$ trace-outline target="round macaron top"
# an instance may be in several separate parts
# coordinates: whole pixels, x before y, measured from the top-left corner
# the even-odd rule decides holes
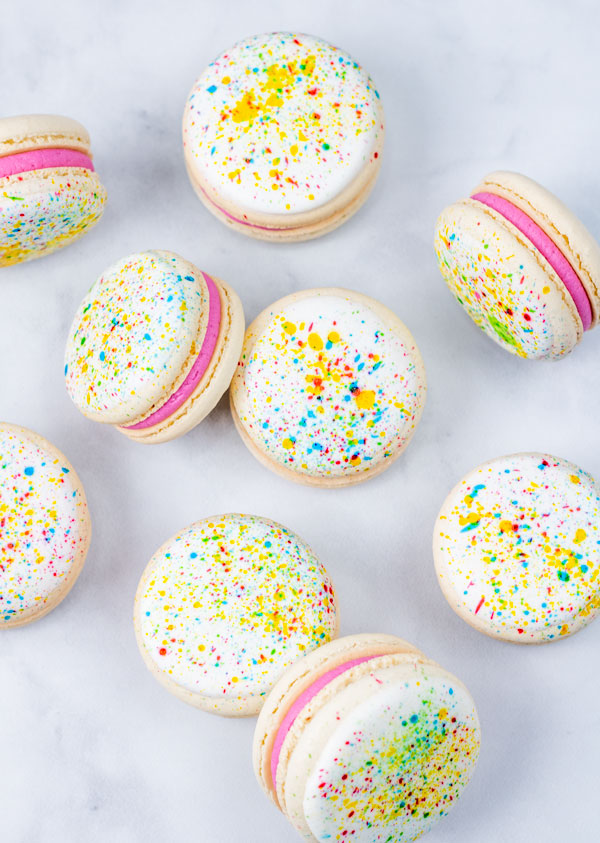
[[[417,839],[450,810],[471,778],[479,755],[480,729],[476,710],[471,696],[461,683],[436,665],[416,661],[378,667],[375,661],[364,663],[348,672],[347,682],[318,709],[300,737],[287,769],[287,814],[292,818],[301,817],[317,841],[350,839],[362,843]]]
[[[481,183],[472,191],[472,195],[483,193],[491,194],[495,198],[508,202],[532,223],[542,229],[562,257],[562,264],[567,263],[576,276],[575,291],[567,278],[565,283],[582,315],[582,321],[587,322],[590,317],[585,313],[591,311],[591,322],[583,325],[586,330],[596,325],[600,316],[600,245],[577,216],[557,197],[534,180],[519,173],[507,171],[496,171],[485,176]]]
[[[87,552],[91,529],[86,499],[79,481],[72,467],[60,452],[39,436],[27,430],[7,424],[0,424],[0,627],[18,625],[45,613],[68,591],[78,574]]]
[[[276,523],[256,516],[229,514],[200,521],[175,536],[157,552],[141,578],[136,599],[136,630],[143,657],[165,684],[198,706],[226,714],[257,714],[265,696],[283,671],[305,654],[328,641],[337,633],[337,608],[331,580],[308,546],[295,534]]]
[[[261,453],[281,467],[311,478],[341,478],[380,468],[400,452],[410,438],[422,413],[426,389],[423,362],[410,332],[388,309],[371,299],[349,291],[331,288],[293,294],[264,311],[247,331],[240,367],[233,382],[232,401],[240,424]]]
[[[570,462],[546,454],[524,453],[494,459],[473,470],[451,491],[442,508],[434,531],[434,553],[437,572],[442,590],[455,611],[477,629],[494,636],[523,643],[539,643],[575,632],[591,620],[600,609],[600,489],[591,476]]]
[[[461,683],[405,641],[388,635],[364,634],[344,637],[324,645],[291,667],[274,686],[259,716],[253,746],[255,772],[262,786],[306,839],[377,841],[416,839],[453,805],[472,775],[479,754],[480,730],[476,709],[469,693]]]
[[[115,424],[133,424],[162,405],[184,380],[201,349],[210,311],[209,290],[202,272],[182,258],[167,251],[147,251],[128,256],[112,266],[96,281],[83,301],[72,324],[66,348],[65,371],[67,389],[75,404],[88,417]]]
[[[0,199],[0,267],[10,265],[48,254],[66,245],[89,230],[101,217],[106,199],[106,192],[94,170],[82,168],[73,169],[62,167],[29,171],[3,177]]]
[[[293,33],[271,33],[248,38],[222,53],[197,80],[189,96],[184,115],[183,132],[186,159],[193,174],[212,199],[240,209],[270,214],[286,214],[310,211],[334,199],[351,183],[378,152],[383,136],[382,111],[378,94],[368,74],[345,52],[317,38]]]

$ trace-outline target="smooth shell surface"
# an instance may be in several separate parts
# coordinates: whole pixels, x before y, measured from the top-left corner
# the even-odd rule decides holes
[[[265,695],[283,671],[303,655],[331,639],[337,631],[337,607],[329,575],[303,541],[284,527],[256,516],[226,515],[200,521],[178,534],[158,551],[141,579],[136,604],[136,627],[141,651],[152,670],[159,671],[171,691],[180,690],[188,701],[207,709],[230,714],[258,713]]]
[[[90,538],[91,526],[85,495],[75,472],[60,452],[40,437],[24,429],[0,423],[0,626],[15,626],[29,621],[51,609],[67,592],[75,580],[83,563]]]
[[[252,212],[286,215],[310,211],[331,201],[352,183],[366,165],[373,163],[383,136],[382,112],[377,91],[367,73],[345,52],[311,36],[288,33],[273,33],[245,39],[217,57],[197,80],[189,96],[184,116],[183,133],[186,159],[194,177],[215,203]]]
[[[309,478],[339,478],[363,475],[391,461],[407,445],[421,415],[426,389],[423,363],[411,334],[393,314],[371,299],[348,291],[329,289],[296,294],[275,304],[257,319],[247,332],[240,367],[233,382],[232,401],[241,425],[260,451],[277,465]]]
[[[540,643],[573,633],[593,619],[600,609],[600,489],[591,476],[570,462],[545,454],[516,454],[488,462],[468,474],[452,491],[442,507],[434,532],[434,555],[440,584],[450,604],[460,616],[476,628],[491,635],[522,643]]]
[[[207,286],[200,272],[189,262],[170,252],[148,251],[131,255],[110,267],[95,283],[83,301],[74,319],[68,339],[65,358],[65,374],[67,389],[76,406],[88,417],[113,424],[126,424],[138,421],[152,408],[165,402],[184,379],[199,353],[208,318],[209,298]]]

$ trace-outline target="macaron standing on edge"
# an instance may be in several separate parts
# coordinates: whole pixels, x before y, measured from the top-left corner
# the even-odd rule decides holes
[[[360,208],[375,182],[380,165],[384,134],[383,111],[378,93],[368,73],[345,52],[314,36],[277,32],[247,38],[222,53],[200,74],[189,95],[183,117],[184,156],[190,179],[200,199],[213,214],[235,230],[257,238],[279,241],[309,240],[336,228]]]
[[[309,652],[337,636],[338,624],[337,602],[330,576],[311,550],[295,533],[268,519],[250,515],[228,514],[200,520],[171,538],[153,555],[140,580],[135,600],[134,619],[137,642],[146,665],[161,684],[180,699],[206,711],[227,716],[244,716],[258,713],[269,690],[285,669]]]
[[[573,634],[591,621],[600,611],[600,487],[588,473],[566,460],[546,454],[522,453],[493,459],[469,472],[449,494],[443,505],[434,528],[433,551],[438,580],[446,599],[457,614],[474,628],[491,636],[519,643],[543,643]]]
[[[360,482],[385,470],[407,446],[420,419],[427,391],[424,364],[412,335],[398,317],[384,305],[360,293],[336,288],[321,288],[294,293],[274,303],[256,318],[246,332],[241,360],[230,389],[231,405],[235,424],[247,447],[263,464],[280,475],[305,484],[329,487],[343,486]]]
[[[41,436],[27,429],[0,422],[0,629],[24,625],[47,614],[63,600],[74,584],[84,564],[91,537],[91,522],[84,490],[74,469],[61,452]]]
[[[314,651],[288,670],[271,691],[259,716],[254,738],[253,757],[255,772],[262,788],[305,839],[310,841],[351,840],[361,843],[416,840],[450,810],[471,777],[479,754],[480,728],[474,702],[463,684],[402,639],[382,634],[365,634],[343,637]]]
[[[46,255],[72,242],[96,224],[103,212],[106,194],[92,163],[89,135],[83,126],[73,119],[55,115],[39,114],[0,118],[0,268]]]
[[[533,180],[513,172],[494,172],[486,176],[470,197],[445,208],[436,223],[435,247],[441,272],[449,288],[472,319],[486,334],[511,353],[530,359],[558,359],[573,349],[586,332],[597,325],[600,309],[600,246],[580,221],[562,202]]]
[[[67,390],[78,409],[88,418],[113,425],[130,438],[145,443],[164,442],[188,432],[211,411],[228,388],[236,366],[243,340],[244,320],[242,305],[237,295],[228,284],[204,272],[174,253],[162,250],[151,250],[130,255],[113,265],[96,281],[83,301],[71,326],[65,354],[65,374]]]

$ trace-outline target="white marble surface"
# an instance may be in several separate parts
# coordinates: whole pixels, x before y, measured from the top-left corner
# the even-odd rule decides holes
[[[428,838],[431,843],[596,842],[599,828],[598,763],[600,756],[600,621],[572,639],[534,650],[488,640],[462,623],[447,606],[435,581],[431,551],[433,520],[448,489],[465,471],[487,458],[517,450],[544,450],[570,458],[600,477],[600,329],[559,364],[525,363],[494,346],[464,316],[440,281],[431,244],[434,219],[444,205],[467,192],[486,171],[500,167],[522,170],[555,191],[600,234],[598,5],[592,1],[367,2],[308,0],[298,5],[279,2],[72,2],[4,3],[0,36],[0,113],[54,111],[78,117],[91,131],[96,164],[110,195],[105,217],[91,235],[49,258],[0,272],[0,418],[37,429],[65,451],[85,482],[94,522],[93,544],[81,579],[62,606],[37,624],[0,634],[0,839],[5,843],[165,843],[293,843],[295,834],[253,781],[250,753],[253,721],[220,720],[188,707],[165,692],[146,670],[136,648],[130,615],[137,580],[152,552],[170,535],[199,517],[226,511],[249,511],[273,517],[303,535],[328,565],[340,594],[343,633],[373,629],[405,636],[466,682],[478,703],[485,739],[479,769],[458,807]],[[255,462],[236,434],[225,402],[193,433],[167,445],[144,447],[80,416],[65,394],[62,370],[64,340],[75,309],[92,280],[113,260],[144,247],[173,249],[237,286],[249,320],[274,299],[305,286],[340,284],[370,293],[396,310],[416,336],[428,369],[430,393],[421,427],[404,457],[380,478],[350,490],[318,491],[286,483]],[[186,94],[196,75],[216,53],[247,34],[278,28],[312,32],[343,46],[367,66],[377,82],[387,113],[388,133],[381,178],[367,206],[343,229],[312,243],[280,246],[251,241],[228,231],[204,210],[187,183],[180,146],[180,120]]]

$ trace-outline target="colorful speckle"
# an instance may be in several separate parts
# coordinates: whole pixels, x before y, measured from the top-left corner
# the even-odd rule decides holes
[[[421,357],[409,332],[402,326],[392,328],[375,310],[380,306],[373,302],[373,310],[362,300],[345,293],[311,291],[278,303],[270,309],[270,316],[253,331],[247,333],[240,365],[232,389],[234,407],[243,426],[264,453],[280,465],[304,475],[337,477],[366,472],[397,456],[409,440],[419,420],[425,397],[425,377]]]
[[[480,730],[474,704],[468,692],[440,667],[415,663],[392,669],[374,667],[368,680],[370,692],[362,691],[363,702],[340,718],[332,719],[326,743],[312,764],[312,771],[305,785],[301,808],[306,823],[317,841],[355,841],[359,843],[383,843],[414,840],[427,831],[452,808],[471,777],[479,754]],[[294,782],[287,782],[286,793],[294,793]],[[288,797],[287,809],[296,807],[296,802]]]
[[[311,210],[330,201],[353,181],[367,164],[374,162],[383,136],[383,115],[377,94],[370,78],[354,60],[341,50],[313,37],[283,33],[276,33],[249,38],[221,54],[198,79],[189,96],[184,117],[184,144],[186,157],[196,179],[212,201],[251,211],[285,214]]]
[[[547,641],[575,632],[590,621],[600,610],[600,489],[591,476],[567,461],[547,455],[519,454],[494,460],[474,470],[452,491],[444,504],[435,528],[434,549],[438,576],[444,592],[453,608],[479,629],[502,638],[534,642]]]
[[[48,254],[68,244],[83,234],[100,219],[106,199],[106,192],[94,171],[84,169],[53,168],[4,177],[0,179],[0,267],[18,263]]]
[[[436,226],[435,247],[440,270],[449,288],[474,322],[491,338],[513,354],[528,358],[557,358],[570,351],[578,339],[576,319],[564,304],[562,284],[525,236],[484,205],[473,199],[451,205],[441,215]],[[547,285],[549,276],[556,279],[552,286]]]
[[[31,620],[59,601],[61,592],[65,594],[78,574],[89,539],[90,526],[86,501],[78,481],[64,464],[64,457],[48,443],[28,431],[5,424],[0,424],[0,627],[14,625]]]
[[[334,637],[337,626],[335,597],[329,575],[301,539],[279,525],[256,516],[228,515],[195,523],[168,542],[149,564],[139,585],[136,611],[139,627],[139,640],[145,656],[178,688],[204,698],[201,707],[217,710],[226,703],[231,713],[256,713],[280,673],[303,655]]]
[[[79,308],[70,331],[65,357],[66,386],[72,400],[85,415],[102,421],[124,425],[139,421],[164,404],[183,381],[194,364],[206,333],[209,313],[209,292],[202,274],[189,275],[190,263],[169,252],[148,251],[128,256],[112,266],[95,282]]]

